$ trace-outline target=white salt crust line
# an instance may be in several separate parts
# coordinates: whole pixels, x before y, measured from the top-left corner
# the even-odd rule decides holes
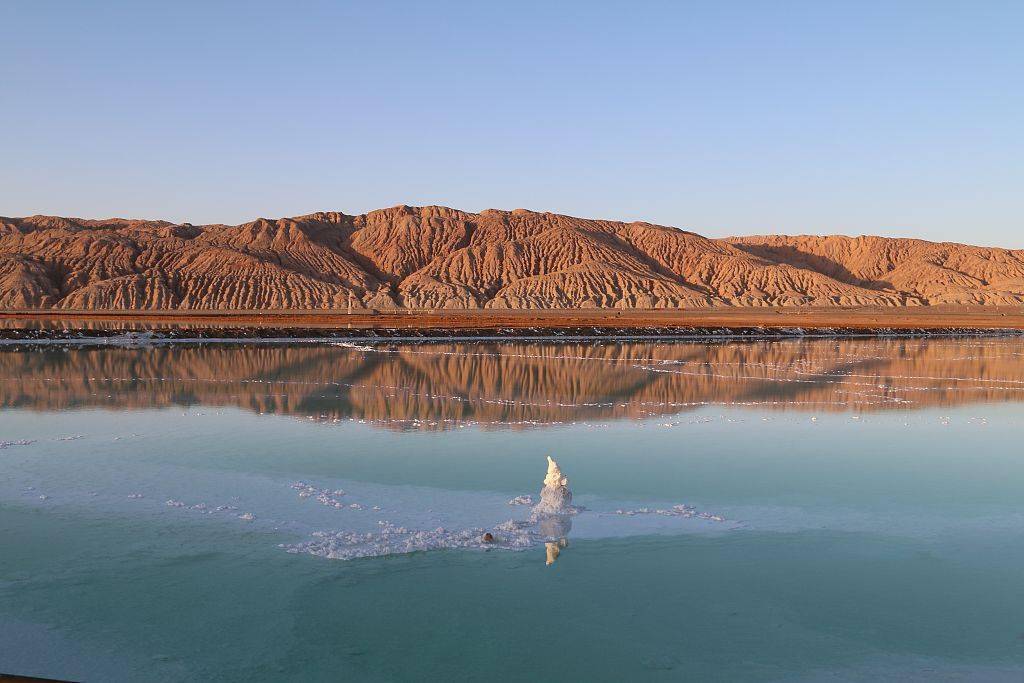
[[[779,370],[783,369],[777,365],[755,362],[746,363],[740,362],[711,362],[692,359],[636,358],[604,358],[589,356],[554,355],[532,354],[513,354],[498,352],[466,352],[420,349],[396,349],[382,348],[335,343],[334,346],[354,349],[359,351],[386,354],[409,355],[442,355],[462,357],[491,357],[529,359],[558,361],[569,360],[586,361],[608,363],[624,363],[633,364],[645,362],[671,364],[705,363],[711,365],[737,365],[760,366]],[[883,356],[867,358],[874,360],[892,360]],[[977,360],[986,360],[983,356]],[[1011,354],[1015,356],[1024,354]]]
[[[911,387],[860,382],[843,382],[842,377],[872,378],[876,376],[861,374],[840,374],[793,372],[802,376],[815,376],[837,380],[823,384],[862,386],[881,388],[893,391],[942,391],[981,390],[1024,391],[1024,387]],[[819,385],[824,383],[816,380],[752,375],[731,375],[707,372],[690,372],[638,365],[637,369],[658,373],[733,380],[746,380],[770,382],[812,384]],[[1024,385],[1024,381],[995,379],[896,375],[885,378],[890,382],[903,379],[943,381],[947,379],[958,382],[986,382]]]
[[[330,386],[377,390],[394,390],[403,391],[410,395],[444,400],[504,403],[511,405],[551,405],[519,401],[512,399],[489,399],[421,393],[401,386],[357,384],[337,381],[318,382],[291,380],[229,379],[220,380],[209,378],[145,378],[89,377],[90,382],[122,382],[130,383],[143,382],[194,382],[230,384],[234,383],[243,384],[259,383],[290,386]],[[819,377],[831,380],[828,384],[883,388],[895,391],[922,391],[979,389],[986,390],[990,387],[910,387],[870,382],[856,382],[844,381],[849,377],[891,382],[905,379],[935,381],[973,382],[1024,385],[1024,380],[966,377],[899,375],[884,376],[845,372],[811,372],[792,369],[791,373],[804,377]],[[651,372],[733,380],[750,380],[785,383],[823,384],[819,381],[786,377],[751,375],[733,375],[710,372],[693,372],[633,364],[632,368]],[[662,360],[659,365],[695,365],[711,369],[718,365],[730,365],[734,364]],[[610,402],[596,402],[585,404],[562,404],[580,406],[604,406],[615,405]],[[997,387],[991,389],[1007,391],[1022,391],[1022,387]],[[2,378],[2,382],[23,382],[23,378]],[[41,378],[37,381],[66,381],[59,378]],[[768,365],[762,366],[771,369],[778,369]]]
[[[478,397],[451,396],[415,392],[405,387],[385,385],[363,385],[341,382],[320,382],[246,379],[232,380],[219,380],[203,378],[93,378],[89,381],[100,382],[123,382],[132,383],[144,381],[159,382],[187,382],[255,384],[338,387],[375,391],[401,391],[408,396],[473,404],[480,403],[487,405],[537,407],[541,408],[560,407],[564,408],[609,407],[633,405],[660,406],[668,407],[706,405],[774,405],[781,404],[796,405],[800,402],[788,401],[758,402],[706,402],[672,403],[632,402],[628,404],[613,402],[566,403],[550,401],[544,403],[521,401],[513,399],[489,399]],[[672,374],[785,383],[823,384],[810,380],[753,376],[739,376],[697,372],[693,373],[634,365],[637,369],[666,374]],[[872,396],[868,394],[842,390],[843,385],[885,388],[895,391],[908,391],[914,388],[894,387],[883,387],[869,383],[835,381],[826,383],[834,385],[844,394]],[[289,394],[263,394],[268,397],[287,397]],[[818,406],[821,401],[805,403]],[[940,390],[936,388],[922,388],[919,390]],[[1002,388],[1007,391],[1024,389]],[[18,381],[8,377],[5,381]],[[886,398],[896,402],[900,399]],[[63,381],[47,379],[44,381]],[[393,397],[398,395],[388,394]]]
[[[13,447],[24,446],[28,446],[36,443],[36,439],[20,439],[18,440],[0,441],[0,450],[1,450]]]
[[[508,405],[582,407],[609,407],[626,404],[615,402],[591,402],[574,404],[550,402],[546,403],[526,402],[513,399],[489,399],[478,397],[452,396],[414,392],[406,387],[386,385],[373,385],[338,382],[304,382],[281,380],[254,380],[250,379],[222,380],[203,378],[88,378],[92,382],[125,383],[158,382],[192,382],[234,384],[245,384],[260,383],[276,385],[339,387],[355,389],[383,391],[402,391],[411,396],[442,400]],[[829,382],[757,375],[729,375],[707,372],[688,372],[643,366],[634,366],[638,369],[651,372],[733,380],[751,380],[780,383],[826,384],[838,386],[859,386],[881,388],[893,391],[1000,391],[1015,392],[1024,391],[1024,387],[986,386],[975,387],[951,386],[904,386],[863,382],[842,382],[843,375],[821,373],[820,376],[836,380]],[[975,378],[949,378],[959,382],[977,381],[997,383],[1018,381]],[[928,379],[941,380],[946,378],[938,377],[933,378],[895,375],[885,378],[890,382],[902,379]],[[0,381],[24,383],[20,378],[2,378]],[[67,382],[62,379],[40,378],[41,382]],[[650,405],[688,405],[684,403],[646,403]],[[287,397],[291,394],[261,394],[270,397]],[[858,375],[863,378],[874,377],[870,375]]]
[[[869,379],[876,378],[880,381],[908,380],[951,381],[1009,384],[1017,384],[1024,385],[1024,380],[1015,380],[1011,379],[937,376],[903,375],[872,375],[861,373],[845,372],[814,372],[795,369],[789,370],[794,374],[804,377],[818,377],[841,380],[847,377],[853,377],[861,379]],[[659,369],[651,366],[635,365],[633,367],[650,371],[731,379],[761,379],[766,381],[795,382],[821,384],[817,381],[752,375],[729,375],[710,373],[685,372]],[[743,365],[739,364],[680,361],[663,361],[660,365],[700,365],[712,368],[718,365]],[[849,382],[838,381],[833,383],[851,384],[859,386],[880,386],[875,383]],[[901,387],[891,387],[897,390]]]
[[[493,399],[458,397],[419,393],[406,390],[406,396],[436,400],[445,400],[473,404],[497,405],[503,407],[547,408],[624,408],[629,407],[654,408],[737,407],[811,406],[816,407],[835,404],[834,400],[825,399],[804,401],[789,400],[759,401],[632,402],[628,403],[602,402],[569,403],[549,401],[544,403],[518,401],[511,399]],[[992,391],[1021,392],[1024,388],[1012,387],[915,387],[879,386],[891,392],[939,392]],[[449,423],[488,425],[577,425],[579,421],[527,420],[516,421],[502,420],[483,421],[442,418],[428,424]],[[915,404],[912,400],[892,396],[842,389],[843,382],[828,382],[838,387],[834,390],[844,396],[881,399],[877,403]],[[344,419],[379,424],[426,423],[428,419],[381,419],[348,417]],[[355,389],[386,392],[390,387],[366,385],[347,385],[343,383],[307,383],[292,384],[335,386],[344,386]],[[809,381],[751,376],[735,378],[772,382],[821,383]],[[707,373],[686,373],[652,368],[650,371],[675,374],[690,374],[707,377]],[[193,379],[152,380],[155,381],[189,381],[216,382],[219,380]],[[291,394],[261,394],[269,398],[289,398]],[[334,422],[341,422],[341,418],[331,418],[327,413],[321,413],[319,419],[330,419]],[[113,378],[105,381],[120,381],[133,382],[137,380]],[[653,410],[647,414],[652,417],[662,414]],[[874,386],[876,385],[855,382],[855,386]],[[385,396],[398,398],[397,394],[385,392]],[[242,382],[261,382],[261,380],[238,380]],[[307,419],[318,419],[316,415],[307,415]],[[229,383],[236,380],[222,380]],[[399,391],[405,388],[393,387]],[[270,385],[276,381],[266,381]]]
[[[607,429],[612,427],[611,422],[599,423],[583,421],[519,420],[512,421],[506,420],[484,421],[445,418],[433,420],[415,418],[403,419],[368,420],[355,417],[339,418],[331,418],[325,415],[318,416],[308,415],[307,419],[325,421],[336,424],[344,422],[377,425],[410,425],[418,427],[450,425],[459,428],[496,425],[504,427],[515,426],[578,427],[590,429]],[[727,419],[729,423],[745,422],[745,420],[720,417],[695,417],[684,421],[678,419],[649,426],[665,428],[671,428],[687,425],[697,425],[714,423],[719,419]],[[695,407],[729,407],[764,406],[767,402],[735,402],[727,403],[702,402],[687,404],[678,404]],[[783,406],[800,405],[821,407],[828,402],[797,402],[779,401],[774,404]],[[13,442],[0,442],[0,449],[35,444],[36,439]],[[988,424],[988,417],[973,416],[965,419],[967,423],[984,426]],[[651,411],[641,420],[671,419],[671,415]],[[951,417],[936,418],[945,426],[951,425]],[[775,418],[761,417],[762,421],[771,421]],[[644,422],[637,422],[637,427],[644,428]],[[859,420],[862,416],[854,415],[850,419]],[[376,505],[371,509],[380,510]],[[812,417],[811,421],[816,421],[817,417]],[[124,437],[114,437],[115,441]],[[365,509],[361,506],[354,509]]]

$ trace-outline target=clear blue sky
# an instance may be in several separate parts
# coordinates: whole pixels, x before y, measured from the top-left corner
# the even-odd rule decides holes
[[[54,214],[93,217],[123,216],[228,223],[326,210],[354,213],[397,204],[442,204],[470,210],[523,207],[590,217],[650,220],[715,236],[766,232],[887,234],[1024,247],[1024,1],[586,2],[105,2],[8,0],[0,5],[3,46],[0,52],[0,215]]]

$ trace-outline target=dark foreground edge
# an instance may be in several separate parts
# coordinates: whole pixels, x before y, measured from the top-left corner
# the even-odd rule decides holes
[[[0,673],[0,683],[74,683],[74,682],[61,679],[54,679],[42,678]]]

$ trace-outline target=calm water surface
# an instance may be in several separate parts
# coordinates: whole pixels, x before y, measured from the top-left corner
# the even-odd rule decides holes
[[[531,343],[350,346],[296,344],[122,348],[3,347],[0,351],[0,672],[84,680],[486,680],[1019,681],[1024,679],[1024,464],[1020,446],[1024,415],[1024,341],[931,339],[704,343]],[[529,518],[529,507],[508,501],[539,492],[548,453],[558,460],[583,511],[554,532],[498,532],[498,548],[480,541],[483,532]]]

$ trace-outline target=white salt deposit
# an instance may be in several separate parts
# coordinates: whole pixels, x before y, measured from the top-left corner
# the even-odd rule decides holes
[[[312,498],[324,506],[340,510],[343,509],[362,510],[363,506],[358,503],[346,503],[341,501],[340,498],[347,495],[346,491],[342,489],[333,489],[335,490],[317,488],[306,482],[298,481],[291,484],[291,488],[297,491],[299,498],[304,499]]]
[[[630,517],[641,515],[657,515],[661,516],[703,519],[711,521],[722,522],[726,521],[723,517],[706,512],[698,511],[693,505],[678,504],[668,508],[650,508],[646,507],[634,509],[617,509],[614,514]]]
[[[378,523],[379,528],[377,532],[363,533],[348,531],[326,532],[313,532],[311,540],[296,544],[280,544],[286,551],[293,554],[304,553],[327,558],[347,560],[435,550],[472,548],[483,549],[495,547],[510,550],[530,548],[535,542],[528,529],[519,526],[511,521],[495,526],[491,529],[477,528],[450,530],[440,527],[429,530],[412,530],[383,520]],[[492,541],[483,540],[486,533],[491,533]]]
[[[379,520],[376,529],[362,527],[355,517],[349,518],[355,528],[313,532],[307,541],[279,545],[288,552],[308,554],[326,558],[346,560],[445,549],[485,549],[522,550],[544,544],[550,564],[565,547],[576,519],[583,525],[583,537],[598,537],[623,534],[622,527],[614,528],[600,521],[606,515],[588,514],[586,508],[573,505],[568,478],[550,456],[539,503],[531,509],[528,519],[510,519],[496,523],[475,521],[490,515],[500,514],[499,501],[488,502],[484,497],[471,501],[451,492],[444,493],[445,513],[455,520],[453,524],[430,525],[428,520],[438,518],[427,503],[436,492],[429,493],[425,490],[414,498],[423,506],[419,511],[410,510],[408,503],[394,505],[405,521]],[[723,517],[699,511],[692,505],[676,505],[664,508],[642,508],[613,510],[610,514],[633,518],[649,515],[709,521],[725,521]],[[668,527],[663,524],[640,524],[637,518],[631,525],[632,533],[664,532]],[[310,498],[327,490],[304,482],[297,482],[291,486]],[[506,505],[527,506],[533,503],[533,496],[523,495],[507,500]]]
[[[21,446],[27,446],[35,443],[35,440],[21,439],[20,440],[8,441],[0,441],[0,450],[5,449],[10,447]]]
[[[568,479],[561,471],[556,461],[547,455],[548,468],[540,495],[541,501],[532,509],[535,517],[551,515],[576,514],[579,510],[572,506],[572,494],[568,486]]]
[[[543,547],[550,542],[564,554],[568,537],[587,539],[653,533],[703,532],[710,526],[696,513],[644,516],[641,507],[648,501],[586,499],[587,506],[598,508],[592,512],[575,502],[567,474],[550,458],[539,493],[518,495],[334,479],[296,481],[263,476],[240,476],[236,473],[207,473],[199,482],[175,468],[151,468],[131,477],[115,476],[101,485],[87,477],[81,488],[56,491],[37,480],[11,480],[6,487],[39,507],[81,505],[139,516],[153,516],[228,524],[237,530],[257,528],[287,533],[273,543],[284,542],[286,551],[339,559],[349,559],[444,549],[482,549],[517,550]],[[629,515],[614,515],[616,508],[635,511]],[[662,501],[654,510],[670,507]],[[6,485],[0,480],[0,499]],[[57,440],[48,435],[40,441]]]

